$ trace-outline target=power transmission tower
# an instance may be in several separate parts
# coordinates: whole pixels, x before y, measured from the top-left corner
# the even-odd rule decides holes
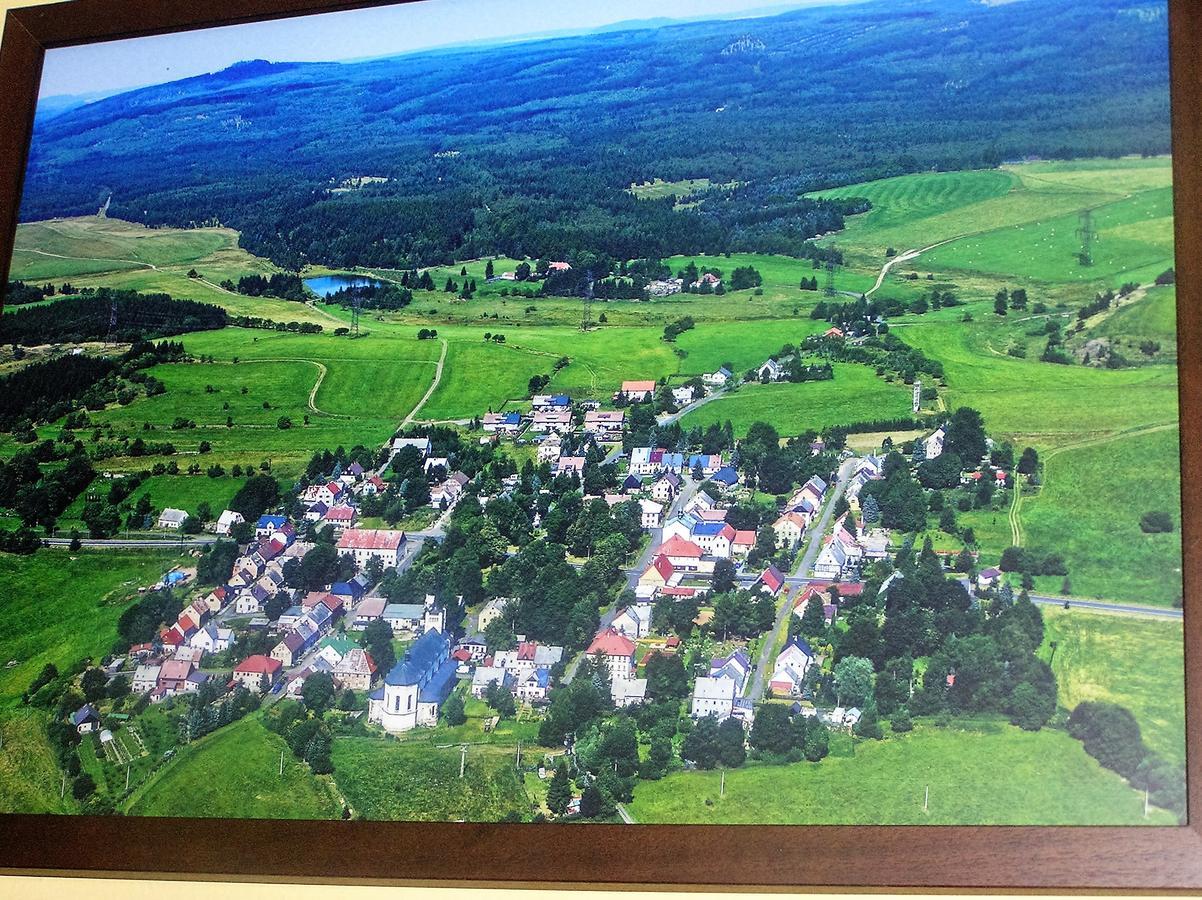
[[[118,320],[117,311],[117,302],[115,297],[110,300],[110,313],[108,329],[105,340],[105,346],[109,345]]]
[[[836,294],[834,275],[836,266],[834,259],[828,259],[826,262],[826,281],[824,290],[824,294],[828,296],[832,296]]]
[[[1087,208],[1081,211],[1079,215],[1080,225],[1075,234],[1081,239],[1081,250],[1079,254],[1079,263],[1083,266],[1092,266],[1093,263],[1091,245],[1097,234],[1092,225],[1092,210]]]
[[[587,275],[586,287],[584,292],[582,316],[580,328],[581,332],[588,331],[592,326],[592,305],[594,297],[593,282],[591,271]]]
[[[360,335],[359,323],[362,300],[361,296],[357,292],[352,295],[352,331],[355,337]]]

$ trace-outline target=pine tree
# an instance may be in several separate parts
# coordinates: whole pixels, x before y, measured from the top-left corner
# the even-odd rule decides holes
[[[876,498],[876,496],[867,496],[861,505],[861,516],[865,525],[870,525],[875,524],[880,521],[881,515],[881,511],[879,502]]]
[[[825,633],[826,627],[823,598],[821,594],[815,593],[807,602],[800,621],[800,631],[806,638],[815,638]]]
[[[568,777],[566,764],[562,763],[556,770],[548,789],[546,802],[549,809],[557,816],[563,815],[566,811],[572,797],[571,785]]]

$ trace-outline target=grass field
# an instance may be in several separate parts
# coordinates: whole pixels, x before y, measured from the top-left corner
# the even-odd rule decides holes
[[[313,776],[306,765],[294,757],[281,737],[267,730],[255,714],[211,734],[178,751],[177,756],[141,789],[133,794],[126,810],[128,814],[155,816],[260,818],[269,819],[327,819],[339,817],[341,808],[329,780]],[[283,775],[279,775],[280,755],[284,753]]]
[[[459,779],[460,746],[438,747],[426,743],[388,742],[375,738],[338,737],[334,744],[335,779],[357,817],[379,820],[466,821],[498,821],[510,813],[529,815],[531,802],[515,769],[513,751],[485,746],[469,746],[464,777]]]
[[[0,713],[0,811],[7,813],[49,813],[58,814],[75,812],[75,803],[68,788],[64,799],[59,797],[62,787],[61,774],[56,764],[53,751],[48,741],[41,711],[12,709]]]
[[[885,419],[909,415],[911,410],[911,389],[900,382],[888,383],[864,366],[835,363],[835,377],[828,381],[771,384],[749,384],[686,415],[681,421],[683,427],[702,427],[730,420],[737,435],[743,435],[755,421],[771,421],[783,435],[797,434],[808,429],[820,430],[830,425],[874,419]]]
[[[1179,621],[1142,618],[1074,609],[1066,610],[1046,607],[1042,609],[1045,625],[1045,642],[1039,653],[1044,660],[1051,660],[1057,679],[1060,703],[1070,710],[1083,700],[1105,700],[1128,708],[1138,720],[1146,745],[1169,760],[1181,765],[1185,755],[1183,640],[1182,626]],[[1056,642],[1054,655],[1050,643]]]
[[[1178,471],[1178,431],[1176,427],[1124,436],[1045,457],[1045,484],[1038,496],[1023,501],[1022,518],[1026,545],[1062,552],[1067,562],[1074,594],[1126,600],[1155,605],[1169,606],[1181,595],[1180,490]],[[1141,514],[1153,510],[1169,511],[1175,523],[1175,531],[1164,534],[1146,534],[1138,527]]]
[[[4,625],[0,632],[0,662],[17,661],[17,666],[0,668],[0,707],[14,704],[47,662],[64,669],[84,657],[99,658],[108,652],[117,636],[116,623],[136,587],[156,582],[167,569],[184,557],[170,551],[84,550],[73,553],[57,550],[43,550],[28,558],[0,554],[0,576],[5,584]]]
[[[135,505],[143,495],[148,495],[156,513],[168,506],[185,510],[194,514],[201,502],[208,502],[216,518],[245,480],[241,478],[225,477],[212,478],[202,474],[194,476],[182,475],[152,476],[130,495],[130,503]],[[77,529],[86,534],[86,528],[80,519],[89,491],[84,491],[63,513],[58,520],[57,527],[61,530]],[[105,489],[102,483],[98,488]]]
[[[1143,798],[1114,773],[1104,769],[1064,732],[1045,729],[1031,734],[1000,722],[966,727],[937,728],[920,722],[910,734],[856,744],[854,757],[829,757],[817,764],[753,765],[725,772],[725,796],[720,796],[718,771],[675,773],[657,782],[639,783],[628,809],[638,823],[748,824],[767,821],[784,824],[1039,824],[1176,824],[1173,818],[1160,810],[1143,819]],[[929,811],[923,811],[924,789],[930,787]]]

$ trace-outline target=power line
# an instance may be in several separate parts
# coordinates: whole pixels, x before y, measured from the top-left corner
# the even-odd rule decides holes
[[[1092,266],[1093,262],[1091,246],[1097,235],[1092,222],[1092,209],[1086,208],[1079,213],[1079,227],[1076,232],[1081,241],[1081,249],[1078,255],[1079,264],[1083,266]]]
[[[835,271],[836,265],[833,258],[828,258],[826,262],[826,280],[824,292],[827,296],[832,296],[836,294],[835,283]]]

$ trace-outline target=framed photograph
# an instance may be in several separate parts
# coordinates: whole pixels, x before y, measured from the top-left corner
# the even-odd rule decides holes
[[[1202,888],[1198,690],[1199,324],[1201,14],[1185,0],[673,0],[583,4],[528,0],[433,0],[388,4],[300,0],[228,0],[202,7],[136,0],[80,0],[9,11],[0,48],[0,286],[0,866],[15,870],[274,879],[765,886],[1188,889]]]

